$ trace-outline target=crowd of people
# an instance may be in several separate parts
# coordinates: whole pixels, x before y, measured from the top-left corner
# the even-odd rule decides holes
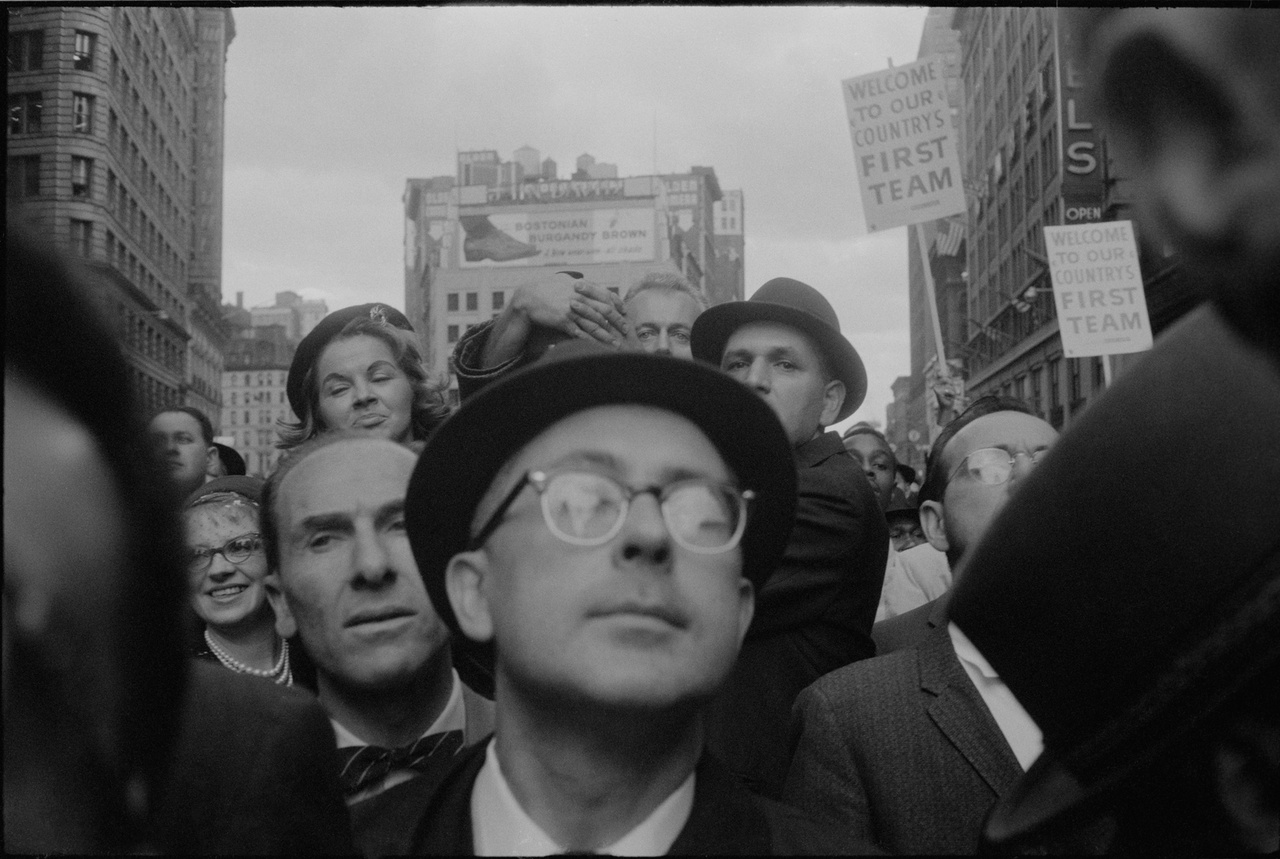
[[[297,421],[280,426],[281,463],[264,479],[251,476],[197,408],[137,413],[125,363],[77,270],[29,233],[9,231],[6,259],[4,698],[6,852],[407,855],[798,854],[1037,852],[1268,853],[1280,848],[1280,460],[1274,453],[1280,391],[1280,107],[1279,16],[1236,9],[1080,11],[1084,47],[1115,148],[1139,183],[1142,226],[1177,243],[1207,299],[1062,436],[1018,399],[980,397],[936,435],[922,476],[898,462],[886,437],[866,423],[832,432],[862,404],[869,382],[861,358],[820,290],[789,277],[772,278],[746,300],[714,305],[678,274],[652,272],[619,297],[577,272],[559,271],[520,286],[502,314],[461,338],[452,357],[463,401],[452,411],[424,364],[409,319],[380,303],[329,314],[297,347],[286,388]]]

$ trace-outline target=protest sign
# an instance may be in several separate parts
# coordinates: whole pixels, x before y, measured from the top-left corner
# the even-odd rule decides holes
[[[842,86],[855,157],[860,192],[869,232],[937,219],[966,210],[956,140],[940,62],[935,58],[844,80]]]
[[[1128,353],[1149,349],[1152,344],[1152,335],[1132,224],[1128,220],[1085,224],[1044,227],[1045,238],[1064,354],[1069,358]]]

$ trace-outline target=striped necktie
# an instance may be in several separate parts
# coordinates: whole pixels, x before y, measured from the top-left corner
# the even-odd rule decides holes
[[[390,749],[377,746],[354,746],[337,749],[342,768],[339,777],[346,796],[352,796],[381,781],[393,770],[413,769],[424,772],[455,756],[465,744],[461,729],[427,735],[405,746]]]

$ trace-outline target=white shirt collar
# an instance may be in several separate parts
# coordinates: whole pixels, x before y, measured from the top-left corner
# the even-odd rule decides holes
[[[954,622],[950,622],[947,628],[953,648],[965,672],[976,689],[1022,768],[1026,771],[1043,751],[1043,738],[1041,730],[986,659]]]
[[[465,730],[466,722],[465,705],[461,689],[461,682],[456,670],[452,670],[451,689],[449,697],[444,707],[433,723],[421,736],[427,736],[431,734],[452,730]],[[363,740],[337,721],[331,718],[337,742],[337,748],[370,745],[367,741]],[[472,740],[464,736],[465,740]]]
[[[980,672],[985,678],[998,678],[998,675],[989,663],[967,636],[953,623],[949,623],[948,630],[957,656],[962,662],[970,664]]]
[[[485,762],[477,776],[471,796],[472,833],[476,856],[497,856],[510,855],[539,856],[565,853],[566,848],[556,843],[529,817],[513,794],[503,774],[496,753],[496,743],[491,740],[486,751]],[[642,822],[620,839],[601,850],[615,856],[653,856],[667,854],[691,814],[694,796],[695,774],[691,772],[687,779]]]

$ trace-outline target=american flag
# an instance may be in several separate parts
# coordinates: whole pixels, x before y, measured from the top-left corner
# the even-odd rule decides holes
[[[965,236],[965,228],[961,222],[953,220],[948,222],[948,228],[944,231],[940,230],[935,239],[935,244],[939,255],[956,255]]]

